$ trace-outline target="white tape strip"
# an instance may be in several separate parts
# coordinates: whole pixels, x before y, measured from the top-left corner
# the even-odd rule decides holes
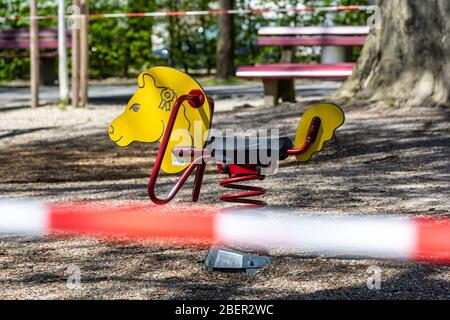
[[[216,235],[220,241],[227,243],[257,244],[272,247],[287,247],[291,249],[302,250],[317,254],[338,255],[361,257],[408,259],[414,253],[416,241],[416,231],[414,223],[407,219],[398,218],[394,219],[385,217],[363,218],[356,216],[344,218],[329,218],[306,216],[308,217],[268,217],[248,216],[240,214],[224,214],[217,217],[215,229]]]
[[[0,200],[0,233],[19,235],[42,235],[48,230],[49,222],[49,215],[45,205],[38,202]]]

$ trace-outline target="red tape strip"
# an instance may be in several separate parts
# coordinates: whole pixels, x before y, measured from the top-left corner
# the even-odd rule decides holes
[[[413,260],[420,261],[438,263],[443,263],[447,264],[450,263],[450,221],[447,219],[416,219],[415,221],[417,228],[417,248]]]
[[[148,240],[165,238],[181,241],[185,244],[196,244],[200,241],[214,242],[214,214],[216,210],[209,208],[188,206],[175,208],[150,205],[135,205],[124,207],[116,207],[105,205],[94,205],[87,204],[70,207],[64,206],[50,206],[50,231],[74,233],[80,233],[86,235],[95,235],[113,237],[125,237],[131,239],[143,239]]]

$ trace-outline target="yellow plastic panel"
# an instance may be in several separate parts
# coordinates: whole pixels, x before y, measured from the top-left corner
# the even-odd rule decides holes
[[[122,114],[112,122],[109,131],[110,139],[122,147],[127,146],[133,142],[155,143],[162,140],[172,109],[178,97],[188,94],[192,90],[201,90],[206,95],[204,91],[196,81],[186,74],[173,68],[163,67],[154,67],[140,74],[138,78],[139,87]],[[161,169],[167,173],[179,173],[186,169],[189,163],[183,162],[175,158],[171,151],[176,146],[203,148],[207,138],[205,132],[210,129],[212,113],[211,108],[207,98],[202,108],[196,109],[190,106],[188,102],[184,102],[179,111]]]
[[[304,162],[310,160],[314,153],[319,152],[323,149],[325,143],[333,138],[335,131],[345,123],[345,116],[343,111],[338,105],[327,103],[320,103],[311,107],[306,111],[301,119],[296,135],[295,146],[297,148],[303,146],[312,120],[315,117],[320,117],[321,121],[321,125],[316,140],[305,153],[297,156],[297,161]]]

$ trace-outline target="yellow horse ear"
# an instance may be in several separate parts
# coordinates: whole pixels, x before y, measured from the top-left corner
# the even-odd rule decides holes
[[[152,85],[156,88],[159,88],[156,83],[156,80],[150,73],[146,72],[142,72],[138,77],[138,85],[140,89],[144,88],[148,85]]]
[[[141,88],[145,87],[145,81],[144,76],[145,78],[145,72],[141,72],[143,73],[139,74],[138,79],[138,84],[139,88]]]
[[[299,124],[295,141],[295,147],[298,148],[302,146],[305,142],[310,125],[313,118],[318,117],[321,119],[321,125],[315,142],[308,148],[306,152],[296,156],[299,162],[305,162],[311,159],[314,153],[319,152],[323,149],[325,143],[333,139],[335,131],[345,123],[345,116],[343,110],[337,105],[329,103],[321,103],[312,106],[303,115]]]

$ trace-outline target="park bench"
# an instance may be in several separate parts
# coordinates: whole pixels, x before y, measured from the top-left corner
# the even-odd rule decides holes
[[[258,35],[257,46],[282,46],[282,51],[280,63],[272,64],[259,64],[252,66],[243,66],[238,68],[237,77],[249,79],[263,79],[266,103],[274,105],[278,104],[279,100],[295,102],[295,90],[294,79],[313,79],[344,80],[352,74],[355,64],[351,62],[352,47],[364,45],[369,28],[362,26],[321,26],[317,27],[264,27],[259,30]],[[293,63],[295,49],[299,46],[322,46],[321,64],[303,64]]]
[[[56,63],[58,55],[58,29],[41,29],[39,32],[39,46],[42,51],[40,54],[41,61],[40,65],[41,71],[41,82],[46,85],[52,85],[57,78]],[[26,51],[30,50],[30,32],[26,29],[17,29],[15,30],[0,30],[0,50],[13,50],[13,53],[0,54],[0,59],[6,59],[25,58],[29,57],[29,53],[18,53],[18,51]],[[68,39],[67,43],[70,48],[71,42],[70,33],[68,33]]]

